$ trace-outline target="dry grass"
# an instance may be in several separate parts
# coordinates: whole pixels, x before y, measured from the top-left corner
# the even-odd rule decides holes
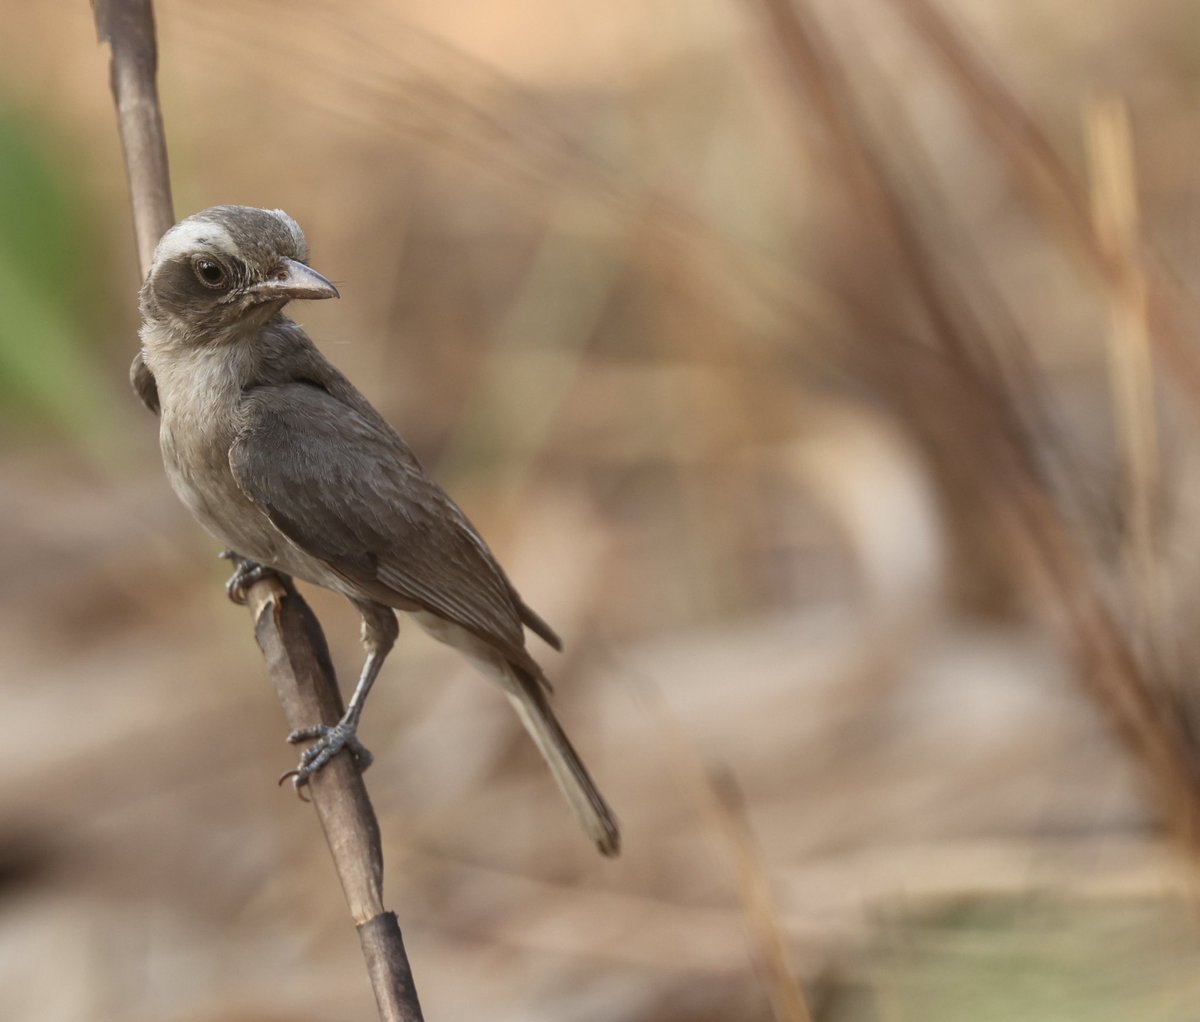
[[[365,717],[389,877],[429,1019],[689,1020],[1190,1017],[1197,815],[1193,625],[1199,592],[1196,309],[1184,281],[1196,252],[1191,76],[1185,15],[1170,4],[1105,5],[1081,34],[1041,6],[886,0],[752,0],[700,6],[473,5],[469,19],[437,6],[253,2],[160,6],[163,81],[179,210],[230,200],[286,207],[307,227],[317,267],[339,281],[345,299],[299,311],[317,339],[411,439],[491,540],[525,594],[568,639],[568,655],[547,661],[565,721],[624,821],[627,852],[606,864],[580,838],[502,701],[444,651],[407,634]],[[148,419],[122,413],[136,283],[103,70],[85,10],[14,4],[5,19],[25,45],[0,74],[0,88],[94,157],[75,176],[111,240],[93,262],[115,300],[95,338],[121,453],[61,432],[39,443],[4,433],[0,613],[8,767],[0,787],[0,1001],[5,1019],[264,1020],[370,1017],[370,997],[314,820],[272,785],[291,755],[243,615],[225,605],[210,545],[166,493]],[[343,674],[357,661],[353,612],[314,595]]]

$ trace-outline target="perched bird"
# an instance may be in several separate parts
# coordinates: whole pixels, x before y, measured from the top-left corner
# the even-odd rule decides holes
[[[526,626],[557,650],[562,644],[551,628],[525,604],[467,517],[423,469],[403,440],[283,311],[289,300],[339,297],[334,285],[307,265],[308,247],[299,224],[284,212],[229,205],[213,207],[180,221],[161,238],[140,295],[142,348],[131,375],[144,402],[160,414],[160,441],[166,473],[175,491],[204,527],[230,549],[240,568],[229,585],[235,594],[264,566],[340,593],[360,611],[366,658],[345,714],[334,727],[319,725],[288,735],[291,742],[311,741],[292,776],[298,788],[344,747],[365,767],[371,759],[356,735],[366,697],[399,631],[395,611],[404,611],[436,638],[456,648],[503,689],[587,833],[605,855],[616,855],[620,839],[615,819],[550,709],[545,675],[525,647]]]

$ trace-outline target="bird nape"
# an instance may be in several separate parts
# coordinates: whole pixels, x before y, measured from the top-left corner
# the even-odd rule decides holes
[[[238,567],[229,589],[234,595],[251,582],[260,565],[346,595],[362,615],[366,659],[342,720],[292,732],[290,742],[310,742],[290,776],[298,789],[344,748],[365,768],[371,758],[356,736],[366,698],[399,631],[395,611],[405,612],[434,637],[460,651],[504,691],[585,830],[603,854],[617,855],[620,837],[614,817],[550,708],[546,677],[525,646],[526,627],[557,650],[562,644],[551,628],[525,604],[485,543],[460,509],[427,474],[403,440],[283,311],[289,300],[339,297],[335,286],[308,265],[307,242],[297,222],[282,211],[218,205],[180,221],[162,237],[140,295],[142,348],[131,372],[139,396],[160,415],[160,438],[165,470],[176,493],[205,528],[227,546]]]

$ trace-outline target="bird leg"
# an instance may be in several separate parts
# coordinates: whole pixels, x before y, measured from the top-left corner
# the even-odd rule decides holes
[[[219,558],[231,561],[235,567],[234,573],[225,584],[228,598],[237,605],[245,605],[247,601],[247,591],[249,587],[267,577],[277,574],[273,569],[247,559],[231,549],[226,549],[219,554]]]
[[[342,717],[335,726],[321,724],[293,731],[287,737],[288,742],[295,744],[306,741],[314,742],[301,753],[298,767],[281,776],[280,783],[289,777],[298,793],[342,748],[349,749],[361,769],[365,771],[371,764],[373,757],[357,738],[357,730],[367,696],[400,630],[394,611],[380,604],[355,600],[355,605],[362,616],[362,640],[367,652],[358,682]]]

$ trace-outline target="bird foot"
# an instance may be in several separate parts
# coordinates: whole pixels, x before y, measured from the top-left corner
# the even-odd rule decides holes
[[[226,583],[226,591],[229,599],[236,604],[245,605],[247,601],[247,590],[254,584],[276,573],[270,568],[249,560],[232,550],[226,550],[219,554],[220,558],[233,562],[235,566],[234,573]]]
[[[374,757],[357,738],[355,725],[343,720],[334,726],[320,725],[293,731],[286,737],[289,743],[296,744],[306,741],[314,742],[301,753],[298,767],[281,775],[279,784],[290,778],[296,792],[303,798],[302,790],[309,782],[310,778],[321,770],[336,754],[346,748],[351,752],[361,771],[365,771],[372,763]]]

